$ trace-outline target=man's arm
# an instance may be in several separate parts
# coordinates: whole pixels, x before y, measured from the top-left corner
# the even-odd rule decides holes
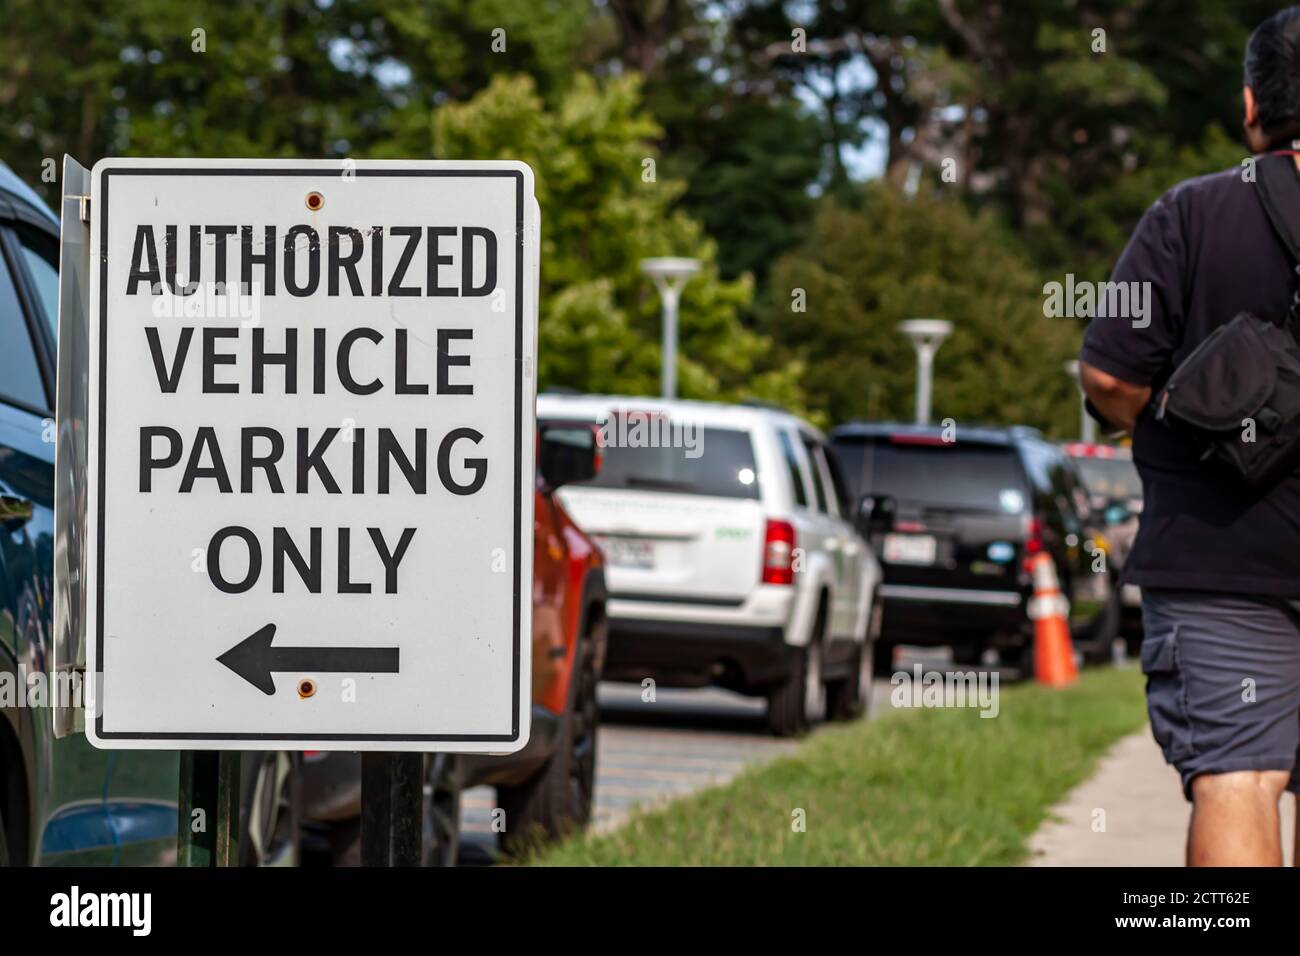
[[[1089,364],[1085,361],[1080,361],[1080,380],[1084,393],[1096,408],[1107,420],[1131,434],[1134,429],[1138,416],[1150,401],[1152,392],[1150,386],[1140,386],[1124,381]]]

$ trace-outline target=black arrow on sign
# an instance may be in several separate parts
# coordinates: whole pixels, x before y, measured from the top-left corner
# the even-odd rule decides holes
[[[361,647],[271,647],[277,625],[267,624],[217,658],[223,665],[267,695],[275,694],[272,672],[302,672],[399,673],[399,649],[390,647],[373,648]]]

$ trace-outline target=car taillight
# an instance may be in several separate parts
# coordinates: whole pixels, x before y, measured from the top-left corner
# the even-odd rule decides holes
[[[1042,535],[1043,527],[1042,522],[1039,518],[1026,516],[1025,523],[1024,567],[1025,573],[1032,573],[1032,566],[1034,557],[1043,551],[1043,544]]]
[[[762,582],[766,584],[789,585],[793,583],[793,565],[795,542],[795,530],[790,522],[779,520],[768,520],[766,524],[763,558]]]

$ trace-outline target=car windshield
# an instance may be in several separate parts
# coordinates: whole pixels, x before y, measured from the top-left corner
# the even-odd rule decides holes
[[[1131,460],[1113,458],[1079,457],[1074,459],[1083,481],[1090,495],[1110,501],[1122,501],[1141,500],[1143,491],[1140,476]]]
[[[758,499],[759,493],[758,476],[750,434],[739,430],[693,426],[688,423],[674,423],[660,416],[653,427],[637,428],[636,422],[619,425],[612,421],[601,429],[603,459],[597,478],[583,484],[591,487],[633,489],[638,491],[669,492],[736,498]]]
[[[841,439],[834,443],[855,496],[870,494],[890,496],[901,502],[962,509],[993,510],[1011,514],[1021,513],[1026,507],[1025,480],[1016,454],[1012,448],[971,443],[919,444]]]

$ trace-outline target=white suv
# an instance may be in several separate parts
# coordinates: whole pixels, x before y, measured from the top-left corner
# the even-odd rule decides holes
[[[633,397],[541,394],[536,402],[539,420],[586,422],[598,426],[604,459],[597,479],[558,492],[568,512],[603,548],[607,564],[609,641],[604,673],[608,679],[687,687],[714,685],[768,698],[768,724],[779,735],[798,734],[822,717],[848,718],[864,713],[870,699],[874,639],[879,625],[880,567],[853,523],[859,504],[849,500],[835,460],[821,433],[797,417],[772,408]]]

